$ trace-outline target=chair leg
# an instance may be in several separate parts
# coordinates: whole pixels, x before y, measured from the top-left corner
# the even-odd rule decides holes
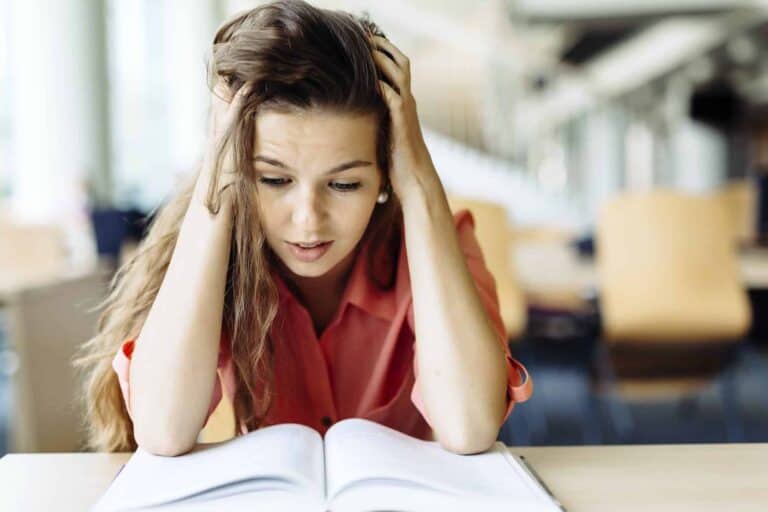
[[[519,406],[526,425],[525,435],[527,444],[530,445],[537,439],[546,440],[548,436],[548,424],[546,410],[546,401],[543,394],[534,392],[534,394],[529,401]],[[537,362],[535,352],[532,348],[528,348],[523,343],[517,350],[519,358],[527,367],[530,374],[534,376],[541,373],[537,369]]]
[[[509,446],[529,446],[532,444],[531,431],[526,412],[525,411],[526,407],[525,404],[519,404],[515,407],[520,409],[512,414],[503,425],[498,440]]]
[[[603,444],[603,438],[602,419],[600,403],[596,396],[588,390],[583,402],[584,413],[582,416],[582,440],[585,445],[599,445]]]
[[[745,442],[745,435],[743,421],[741,412],[737,382],[737,370],[736,366],[739,362],[739,358],[740,352],[735,352],[726,367],[718,382],[726,431],[726,435],[728,442]]]
[[[600,387],[607,386],[606,401],[613,428],[618,438],[619,442],[631,442],[635,428],[634,420],[628,406],[617,398],[616,383],[616,379],[607,349],[604,344],[599,344],[595,353]]]
[[[742,343],[739,355],[750,371],[763,378],[763,389],[768,389],[768,363],[755,347],[755,346],[750,343]]]

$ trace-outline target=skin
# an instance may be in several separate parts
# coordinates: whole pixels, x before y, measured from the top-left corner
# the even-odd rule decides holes
[[[506,370],[503,347],[483,306],[458,241],[454,220],[444,191],[423,138],[410,83],[410,64],[407,57],[386,39],[372,35],[376,63],[395,88],[380,80],[380,87],[391,113],[393,144],[390,184],[402,203],[415,318],[416,360],[420,391],[437,439],[444,447],[459,454],[483,452],[494,443],[506,410]],[[285,180],[281,186],[260,183],[261,214],[269,245],[279,257],[284,275],[291,281],[313,318],[318,332],[325,326],[337,308],[361,238],[381,189],[381,172],[375,165],[375,120],[370,117],[355,117],[320,111],[308,111],[301,114],[263,113],[257,120],[257,155],[282,162],[284,167],[260,161],[254,163],[262,178]],[[291,254],[285,241],[312,241],[334,239],[331,249],[316,262],[302,263]],[[323,173],[336,166],[356,159],[372,163],[329,176]],[[334,188],[343,183],[360,183],[360,189],[343,193]]]
[[[453,217],[445,193],[422,136],[415,101],[411,91],[410,60],[395,46],[383,37],[371,36],[376,63],[396,89],[381,80],[380,85],[391,114],[393,138],[392,168],[389,174],[393,189],[402,202],[415,320],[416,367],[421,394],[437,440],[446,448],[457,453],[474,453],[486,450],[493,445],[504,418],[507,382],[504,349],[484,308],[460,247]]]
[[[333,315],[342,295],[357,253],[358,246],[373,212],[382,184],[382,174],[376,162],[376,120],[374,116],[354,116],[319,110],[309,110],[299,114],[293,113],[265,112],[257,117],[254,165],[257,177],[261,220],[268,242],[281,264],[281,274],[291,283],[313,318],[317,331],[321,332]],[[326,253],[316,261],[304,262],[296,258],[287,242],[313,243],[317,241],[333,241]]]

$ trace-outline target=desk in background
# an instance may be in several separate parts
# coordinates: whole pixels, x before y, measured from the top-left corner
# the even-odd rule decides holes
[[[768,501],[768,444],[730,444],[726,445],[672,445],[514,448],[514,452],[525,456],[569,512],[627,512],[652,510],[656,512],[694,510],[700,512],[728,510],[765,512]],[[93,504],[106,489],[129,454],[11,454],[0,459],[0,510],[32,512],[43,511],[83,511]]]
[[[580,257],[574,248],[566,243],[525,243],[519,244],[511,255],[511,263],[517,271],[519,281],[530,305],[557,310],[580,312],[590,310],[589,299],[598,296],[600,286],[596,261],[592,258]],[[768,310],[768,249],[755,247],[740,250],[738,258],[744,284],[749,291],[754,314],[752,334],[761,339],[768,338],[768,324],[764,326],[760,319],[768,316],[761,313]]]
[[[520,244],[511,256],[511,263],[517,270],[521,285],[528,294],[574,294],[582,297],[599,290],[599,281],[596,262],[593,258],[580,257],[574,249],[566,244],[544,243],[540,244]],[[741,250],[738,257],[744,284],[749,289],[768,289],[768,248],[750,248]]]
[[[92,309],[104,298],[110,276],[109,268],[103,265],[76,268],[72,267],[53,273],[35,273],[23,274],[0,271],[0,306],[4,321],[2,326],[7,343],[2,359],[10,367],[6,370],[10,375],[0,383],[4,388],[0,392],[9,396],[13,408],[7,415],[9,420],[7,442],[9,451],[52,452],[75,450],[83,445],[82,405],[78,400],[78,378],[71,362],[79,346],[96,332],[98,312]],[[0,442],[0,450],[6,443]]]

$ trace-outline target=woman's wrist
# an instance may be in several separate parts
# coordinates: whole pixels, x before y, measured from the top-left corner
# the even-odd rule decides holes
[[[193,193],[192,202],[204,207],[208,210],[208,200],[211,183],[213,178],[211,169],[204,164],[195,184]],[[214,203],[217,197],[220,199],[220,208],[219,213],[231,213],[232,194],[231,183],[224,183],[220,178],[213,196]]]

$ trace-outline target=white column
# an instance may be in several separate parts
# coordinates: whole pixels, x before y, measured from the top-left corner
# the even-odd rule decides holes
[[[215,2],[211,0],[184,1],[180,0],[110,0],[110,77],[114,86],[111,102],[113,117],[112,127],[115,152],[115,184],[117,205],[123,207],[135,206],[145,210],[152,209],[166,199],[181,176],[193,171],[202,155],[206,129],[208,101],[205,59],[217,25]]]
[[[622,114],[614,108],[606,107],[594,111],[587,116],[582,140],[584,145],[582,149],[582,159],[579,166],[584,184],[583,191],[588,220],[594,220],[602,203],[620,191],[622,172],[624,163],[622,157],[623,144],[622,129]]]
[[[714,190],[725,181],[727,170],[727,142],[723,134],[714,128],[690,119],[681,121],[674,135],[672,143],[676,163],[675,182],[676,187],[689,192],[704,192]]]
[[[203,155],[209,101],[206,80],[206,70],[211,45],[217,24],[214,1],[206,0],[166,0],[165,5],[163,49],[164,58],[163,77],[169,123],[169,158],[174,176],[191,172],[198,164]]]
[[[104,145],[106,115],[102,106],[107,85],[103,71],[103,63],[94,58],[104,43],[100,31],[102,20],[93,0],[10,0],[10,47],[9,68],[11,104],[11,214],[25,222],[61,223],[69,234],[73,259],[80,260],[90,258],[87,236],[87,187],[93,176],[108,176],[108,153]]]

